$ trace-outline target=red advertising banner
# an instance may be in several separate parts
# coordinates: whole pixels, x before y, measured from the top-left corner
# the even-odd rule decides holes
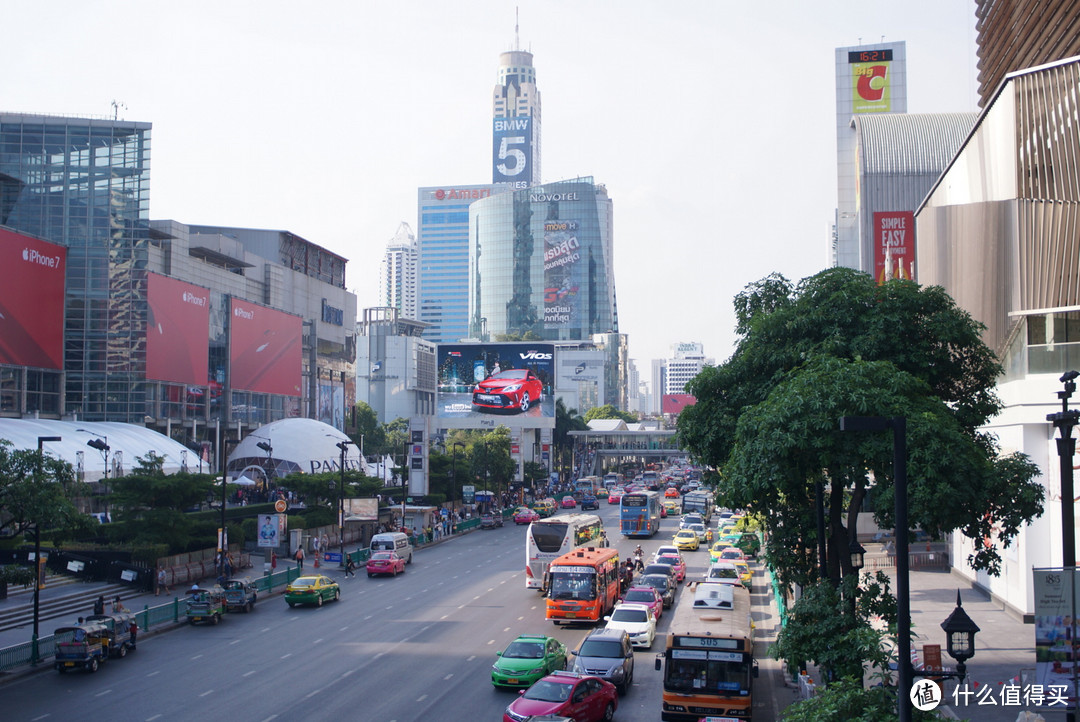
[[[686,407],[696,403],[696,397],[689,394],[666,394],[662,396],[662,413],[667,414],[678,414]]]
[[[874,212],[873,218],[874,277],[879,284],[891,278],[915,280],[915,232],[914,213],[910,211],[897,211],[893,212]]]
[[[302,354],[301,344],[302,318],[234,298],[230,302],[230,359],[232,388],[239,390],[294,396],[301,396]]]
[[[0,363],[58,370],[63,367],[63,336],[66,248],[0,228]]]
[[[204,387],[208,381],[210,290],[153,273],[148,273],[147,298],[149,308],[146,351],[147,361],[146,378]]]

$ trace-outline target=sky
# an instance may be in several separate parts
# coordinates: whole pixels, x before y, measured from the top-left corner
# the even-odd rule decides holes
[[[0,74],[0,111],[125,119],[152,123],[150,218],[199,224],[287,230],[347,258],[346,286],[357,295],[359,308],[378,305],[377,274],[383,251],[403,220],[416,230],[417,187],[491,182],[492,97],[500,53],[514,48],[517,7],[520,47],[533,53],[542,104],[542,172],[545,183],[587,175],[606,186],[614,205],[615,278],[620,324],[644,380],[654,358],[667,358],[674,343],[701,342],[708,357],[725,361],[735,346],[733,298],[749,284],[777,271],[794,282],[826,268],[836,193],[834,51],[838,46],[907,41],[908,112],[977,111],[975,0],[774,0],[768,3],[720,0],[546,0],[442,2],[423,0],[144,2],[93,0],[54,0],[39,3],[8,2],[3,10],[5,70]]]

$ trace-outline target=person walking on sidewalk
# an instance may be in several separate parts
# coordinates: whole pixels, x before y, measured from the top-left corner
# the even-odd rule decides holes
[[[166,572],[163,566],[159,566],[157,574],[157,587],[155,591],[155,596],[158,596],[163,589],[167,595],[170,591],[167,585],[167,577]]]
[[[353,556],[347,556],[347,560],[345,569],[345,573],[346,577],[355,577],[356,564],[352,557]]]
[[[304,551],[302,547],[298,547],[294,557],[300,570],[303,570],[304,566],[304,560],[305,556]]]

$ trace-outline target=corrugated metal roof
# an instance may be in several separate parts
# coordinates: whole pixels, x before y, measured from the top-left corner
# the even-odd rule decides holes
[[[974,112],[959,113],[911,114],[860,114],[853,117],[852,124],[859,138],[861,172],[867,174],[912,174],[939,173],[947,167],[975,124],[978,114]]]

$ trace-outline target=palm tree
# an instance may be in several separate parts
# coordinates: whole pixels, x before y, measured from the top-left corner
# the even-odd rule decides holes
[[[573,437],[570,436],[570,431],[586,430],[588,426],[583,417],[578,413],[577,409],[567,409],[561,397],[556,400],[555,409],[555,416],[556,420],[554,434],[555,455],[560,469],[564,471],[568,465],[568,457],[572,457]]]

